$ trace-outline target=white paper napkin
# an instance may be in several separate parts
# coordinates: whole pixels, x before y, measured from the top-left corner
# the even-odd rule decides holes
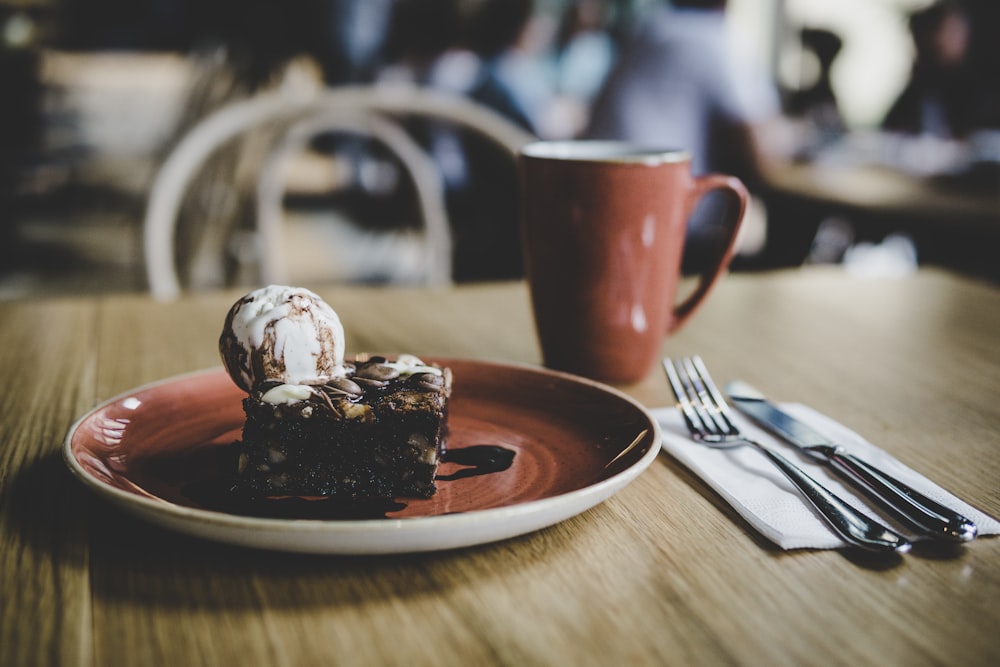
[[[763,535],[783,549],[813,548],[830,549],[848,546],[817,515],[783,474],[759,452],[748,446],[725,449],[713,449],[691,440],[680,413],[676,408],[652,409],[663,430],[662,448],[683,463],[722,496],[743,517]],[[1000,533],[1000,522],[964,502],[839,423],[801,404],[784,404],[783,409],[806,422],[847,450],[938,502],[961,513],[977,525],[980,536]],[[854,489],[831,474],[824,467],[811,462],[754,425],[740,415],[735,419],[743,432],[766,446],[771,445],[815,479],[860,511],[885,523],[885,519],[872,512]]]

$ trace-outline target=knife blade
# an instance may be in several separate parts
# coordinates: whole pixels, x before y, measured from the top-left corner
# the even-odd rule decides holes
[[[955,542],[971,541],[978,535],[978,529],[971,520],[931,499],[876,467],[849,453],[841,446],[768,400],[761,392],[745,382],[735,381],[726,385],[726,392],[736,407],[756,422],[798,448],[811,458],[826,465],[880,502],[884,509],[909,528],[923,536],[934,539]]]

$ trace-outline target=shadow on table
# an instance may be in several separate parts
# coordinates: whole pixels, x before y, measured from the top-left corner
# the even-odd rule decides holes
[[[86,490],[66,469],[58,453],[53,452],[15,471],[8,478],[4,511],[27,556],[33,563],[48,563],[63,576],[85,576],[94,601],[143,600],[154,606],[179,609],[328,608],[411,598],[515,577],[533,568],[551,568],[571,550],[578,551],[584,564],[588,551],[610,543],[625,545],[626,533],[613,533],[620,524],[613,508],[603,504],[580,517],[531,534],[481,546],[427,553],[365,556],[335,556],[273,552],[217,543],[167,530],[141,520]],[[790,558],[797,554],[783,551],[763,538],[708,486],[672,459],[660,458],[681,480],[710,501],[770,558]],[[889,571],[899,566],[905,558],[842,549],[839,554],[856,566],[875,571]],[[909,558],[940,560],[962,558],[966,550],[960,545],[940,545],[917,544]]]
[[[484,546],[426,553],[354,556],[337,556],[274,552],[213,542],[164,529],[135,517],[84,488],[67,469],[55,451],[13,472],[7,480],[9,526],[18,534],[33,562],[50,562],[76,570],[88,569],[93,598],[146,600],[159,606],[186,608],[293,607],[328,607],[416,596],[508,576],[513,571],[553,557],[560,553],[549,538],[527,535]],[[509,569],[496,567],[497,551],[509,552]],[[545,541],[545,548],[538,548],[538,539]]]

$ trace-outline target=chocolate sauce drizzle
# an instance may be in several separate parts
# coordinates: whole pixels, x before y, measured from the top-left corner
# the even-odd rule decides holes
[[[467,467],[449,475],[438,475],[435,479],[439,481],[448,481],[505,471],[511,466],[515,455],[515,451],[501,446],[482,444],[448,450],[443,455],[442,462],[453,462]]]
[[[261,518],[337,520],[354,520],[388,518],[388,514],[405,509],[407,504],[397,499],[367,498],[363,499],[283,497],[249,497],[232,492],[233,475],[222,475],[185,485],[181,493],[203,508],[237,515]],[[484,444],[446,450],[440,461],[455,463],[465,467],[451,474],[437,476],[435,481],[444,482],[502,472],[511,467],[516,451],[500,446]]]

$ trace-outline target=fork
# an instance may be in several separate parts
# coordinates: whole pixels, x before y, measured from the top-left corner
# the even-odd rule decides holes
[[[688,430],[695,441],[709,447],[728,448],[749,445],[763,454],[793,483],[803,496],[838,535],[848,543],[872,551],[906,553],[912,548],[910,542],[889,528],[861,514],[784,457],[743,434],[733,420],[731,410],[713,381],[701,357],[696,356],[675,362],[668,358],[663,359],[663,366]]]

